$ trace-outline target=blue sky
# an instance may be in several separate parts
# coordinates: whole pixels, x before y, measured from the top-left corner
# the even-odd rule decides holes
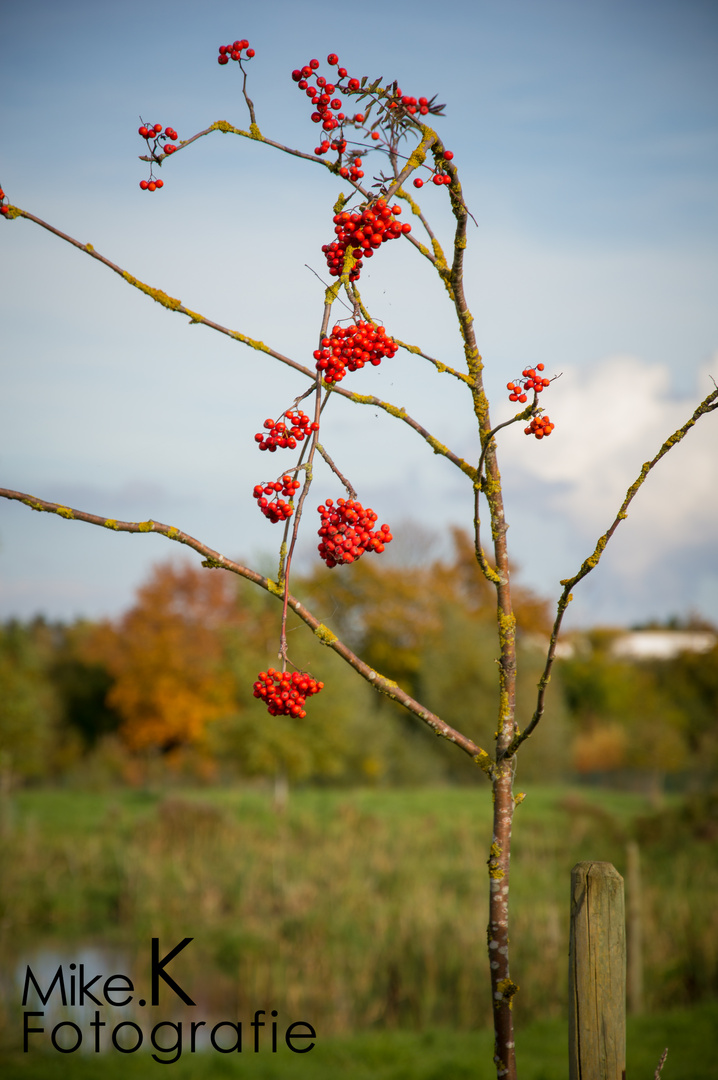
[[[184,139],[218,119],[247,123],[236,70],[215,64],[218,44],[246,36],[256,50],[249,86],[264,134],[311,152],[317,132],[289,75],[293,67],[334,50],[352,73],[397,77],[404,91],[448,103],[439,131],[454,153],[474,218],[467,256],[467,285],[497,422],[510,415],[503,387],[529,361],[561,375],[544,400],[557,429],[541,444],[511,428],[500,444],[512,548],[523,581],[550,597],[593,547],[638,471],[718,379],[718,10],[710,2],[534,2],[414,3],[407,18],[374,1],[328,13],[303,2],[172,4],[27,3],[3,11],[0,51],[0,182],[12,200],[204,314],[309,363],[321,317],[322,287],[305,264],[322,273],[321,245],[331,238],[331,207],[341,186],[320,171],[243,140],[214,134],[166,163],[162,193],[142,193],[138,117],[173,125]],[[263,419],[289,405],[302,383],[243,348],[158,307],[90,260],[26,221],[0,222],[0,296],[3,344],[0,407],[1,485],[113,517],[173,523],[226,553],[269,565],[279,537],[252,504],[251,488],[268,470],[251,439]],[[718,415],[714,414],[655,472],[595,573],[576,592],[572,623],[626,623],[693,611],[718,622]],[[112,615],[126,607],[151,564],[178,551],[159,537],[120,536],[0,503],[0,617]],[[394,526],[397,548],[411,549],[409,518],[440,535],[447,522],[470,526],[471,492],[464,479],[388,418],[338,404],[322,438],[367,503]],[[425,266],[393,244],[363,274],[363,295],[390,332],[456,364],[460,358],[450,307]],[[356,379],[357,389],[400,403],[463,455],[477,456],[471,415],[455,385],[399,356]],[[427,215],[448,240],[447,193],[431,186],[422,202]],[[329,477],[319,475],[316,494],[337,496]],[[315,531],[308,520],[303,554],[311,559]]]

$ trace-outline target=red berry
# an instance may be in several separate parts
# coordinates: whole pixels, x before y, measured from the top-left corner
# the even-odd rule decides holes
[[[164,185],[164,183],[162,179],[156,179],[155,184],[157,189],[161,189]]]
[[[309,66],[311,70],[315,70],[320,67],[319,63],[320,62],[316,59],[315,59],[310,60],[308,67]]]
[[[327,63],[332,66],[336,66],[338,63],[338,57],[335,53],[330,53],[327,58]]]
[[[252,59],[255,55],[255,50],[251,48],[247,49],[247,57]]]
[[[148,138],[149,134],[149,131],[147,127],[143,125],[138,129],[138,133],[144,138]]]
[[[158,134],[162,132],[162,125],[160,124],[155,124],[153,128],[154,132]]]
[[[416,188],[420,188],[422,187],[424,183],[423,179],[417,177],[417,178],[414,179],[413,184]]]
[[[142,180],[139,185],[142,190],[147,190],[149,185],[147,180]]]
[[[452,160],[454,156],[453,152],[449,151],[444,151],[443,158],[448,161]]]

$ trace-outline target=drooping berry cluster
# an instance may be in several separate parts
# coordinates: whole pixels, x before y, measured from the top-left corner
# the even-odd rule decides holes
[[[316,367],[327,383],[337,383],[341,381],[348,370],[353,372],[367,365],[378,366],[384,357],[394,357],[398,347],[392,338],[386,334],[384,328],[368,322],[361,321],[346,327],[335,325],[330,336],[322,339],[321,348],[314,352]]]
[[[322,539],[318,547],[320,555],[329,568],[355,562],[367,551],[382,552],[386,544],[393,539],[388,525],[384,524],[377,530],[372,529],[378,515],[368,507],[366,511],[358,501],[338,499],[336,505],[331,498],[317,508],[322,520],[318,534]]]
[[[522,378],[506,383],[509,391],[509,400],[513,402],[526,403],[528,392],[533,391],[537,394],[541,392],[550,385],[550,380],[540,375],[545,366],[540,362],[535,368],[527,368],[522,371]]]
[[[244,39],[234,41],[231,45],[223,45],[219,47],[218,63],[225,66],[230,60],[237,61],[244,59],[252,59],[255,55],[255,50],[249,47],[249,41]],[[245,57],[242,57],[242,51],[245,51]]]
[[[525,435],[534,435],[537,439],[541,439],[550,435],[555,426],[550,420],[548,415],[537,415],[532,418],[529,424],[524,430]]]
[[[300,488],[300,483],[289,474],[285,474],[279,480],[262,484],[257,484],[253,489],[253,496],[263,514],[273,523],[287,520],[293,513],[293,505],[291,501],[295,493]]]
[[[313,432],[319,430],[319,424],[310,420],[309,416],[300,410],[288,410],[283,414],[286,424],[281,416],[276,422],[270,418],[266,419],[263,426],[267,430],[255,434],[254,438],[260,450],[265,451],[275,452],[277,448],[288,448],[293,449]]]
[[[342,211],[334,215],[336,239],[333,243],[321,246],[325,255],[330,276],[340,276],[343,271],[347,251],[351,251],[356,261],[349,272],[349,281],[358,281],[363,264],[363,258],[370,258],[384,242],[398,238],[403,234],[411,233],[411,225],[407,222],[400,224],[396,219],[401,213],[401,207],[397,205],[389,206],[383,197],[367,205],[359,212]]]
[[[269,715],[284,715],[302,719],[306,717],[305,704],[307,698],[318,693],[324,688],[324,684],[306,673],[299,672],[287,673],[270,668],[265,672],[260,672],[253,686],[253,696],[266,702]]]

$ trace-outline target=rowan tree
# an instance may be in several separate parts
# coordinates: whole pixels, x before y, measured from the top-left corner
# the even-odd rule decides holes
[[[147,169],[140,182],[142,197],[160,200],[167,163],[181,158],[196,141],[220,132],[305,161],[327,182],[327,229],[317,243],[328,281],[318,299],[316,348],[312,357],[293,358],[250,336],[247,328],[231,329],[141,281],[103,255],[17,206],[4,202],[1,210],[8,223],[21,219],[37,223],[93,258],[172,312],[226,335],[305,378],[306,391],[292,394],[276,379],[276,403],[270,415],[258,415],[254,433],[247,432],[247,453],[257,453],[257,484],[247,496],[281,535],[279,565],[274,579],[242,565],[172,525],[118,521],[7,489],[0,493],[38,510],[120,531],[158,533],[199,552],[207,568],[237,573],[277,597],[280,606],[278,658],[255,677],[254,692],[271,714],[289,717],[300,729],[324,683],[321,672],[296,667],[287,635],[288,612],[293,611],[323,644],[343,658],[360,676],[466,755],[468,766],[482,772],[493,790],[493,828],[487,855],[489,893],[488,958],[493,1002],[497,1077],[516,1077],[512,1003],[518,990],[509,962],[509,899],[511,834],[514,811],[524,794],[512,791],[516,754],[541,722],[560,629],[575,586],[597,567],[604,550],[651,470],[688,432],[699,419],[718,408],[718,391],[714,388],[641,469],[611,523],[577,571],[562,581],[547,652],[528,722],[521,730],[517,720],[517,632],[498,451],[507,429],[517,425],[530,454],[543,439],[561,437],[544,408],[554,375],[538,364],[507,373],[506,394],[516,410],[510,419],[497,425],[491,419],[475,325],[465,291],[464,262],[472,221],[460,179],[460,149],[445,146],[438,129],[444,106],[433,97],[406,95],[396,81],[354,76],[332,52],[323,63],[313,57],[290,72],[295,91],[303,95],[317,135],[297,148],[280,143],[262,132],[247,80],[256,53],[245,38],[219,47],[218,63],[238,75],[250,122],[246,129],[221,120],[183,140],[172,126],[142,121],[138,132]],[[341,641],[290,589],[298,530],[318,511],[319,555],[335,576],[360,559],[377,559],[394,537],[387,521],[362,501],[348,474],[346,447],[325,446],[321,436],[325,410],[334,406],[338,397],[360,409],[370,406],[395,418],[464,479],[466,500],[473,507],[475,564],[494,593],[496,646],[493,749],[455,727]],[[452,307],[463,360],[458,366],[428,354],[419,343],[400,341],[372,312],[373,302],[359,291],[367,260],[381,261],[386,243],[410,244],[414,255],[436,274],[439,296]],[[467,413],[475,417],[475,445],[467,457],[443,443],[401,405],[362,393],[362,368],[390,363],[398,350],[405,350],[463,391]],[[455,224],[447,247],[430,224],[432,205],[446,199]],[[142,741],[152,726],[170,723],[151,708],[135,736]],[[183,733],[197,722],[193,706],[179,724]],[[284,250],[288,221],[276,243]]]

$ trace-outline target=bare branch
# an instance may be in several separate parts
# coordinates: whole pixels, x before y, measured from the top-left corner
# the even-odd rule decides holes
[[[396,701],[424,722],[438,735],[455,744],[473,759],[487,775],[491,776],[493,763],[488,753],[471,740],[450,726],[400,688],[396,683],[380,674],[359,658],[293,595],[287,594],[287,605],[313,632],[320,642],[333,650],[379,692]],[[67,520],[76,520],[110,529],[117,532],[138,533],[155,533],[185,545],[203,556],[203,565],[209,568],[224,569],[254,583],[279,599],[284,600],[284,591],[277,583],[221,554],[190,535],[174,527],[150,520],[142,522],[127,522],[92,514],[9,489],[0,488],[0,497],[20,502],[37,511],[54,513]]]
[[[150,297],[170,311],[176,312],[189,318],[191,323],[204,325],[275,359],[315,382],[316,372],[266,345],[265,343],[215,322],[188,308],[179,300],[142,282],[96,251],[91,244],[83,244],[30,213],[17,207],[9,207],[9,218],[19,217],[34,222],[104,265],[128,283]],[[367,404],[381,409],[406,423],[427,442],[435,453],[444,456],[473,480],[474,468],[451,451],[408,414],[405,409],[395,406],[376,397],[356,394],[346,389],[334,385],[324,384],[326,388],[358,404]]]
[[[573,597],[571,590],[597,566],[607,544],[620,524],[627,516],[628,507],[645,481],[649,473],[664,456],[680,442],[701,417],[718,409],[718,388],[715,388],[697,407],[689,420],[665,441],[653,459],[643,465],[637,479],[628,490],[621,506],[611,526],[599,539],[592,555],[583,562],[578,572],[573,577],[560,581],[563,588],[557,607],[557,615],[553,626],[544,670],[538,684],[537,707],[531,720],[523,733],[517,733],[504,754],[500,756],[499,760],[513,756],[521,744],[532,734],[542,717],[545,709],[545,695],[556,654],[556,648],[564,614]]]

